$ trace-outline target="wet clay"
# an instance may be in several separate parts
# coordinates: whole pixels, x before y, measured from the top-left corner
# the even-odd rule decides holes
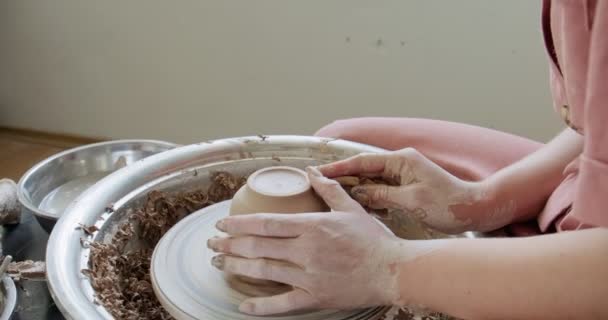
[[[379,177],[342,176],[334,178],[352,198],[356,199],[364,208],[367,212],[373,215],[386,226],[398,237],[411,240],[428,239],[439,237],[446,237],[441,233],[427,228],[419,221],[414,217],[399,210],[377,209],[370,208],[367,204],[360,201],[353,193],[353,188],[360,185],[381,184],[392,186],[399,186],[399,182]]]

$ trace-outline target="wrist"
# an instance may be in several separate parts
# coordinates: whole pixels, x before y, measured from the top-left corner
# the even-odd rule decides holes
[[[380,297],[380,304],[390,306],[396,305],[397,301],[400,299],[401,291],[399,287],[399,278],[400,272],[403,262],[407,257],[410,245],[409,241],[395,236],[386,242],[384,253],[385,259],[382,259],[381,271],[383,269],[383,276],[376,279],[383,279],[376,294]]]
[[[496,230],[505,226],[513,222],[516,218],[516,213],[518,208],[518,204],[516,195],[511,193],[505,184],[501,182],[501,178],[492,176],[476,183],[479,195],[476,202],[474,213],[474,231],[483,232],[488,232]]]
[[[491,180],[484,180],[473,182],[466,182],[466,191],[465,196],[460,204],[451,205],[450,208],[453,214],[461,219],[467,219],[466,227],[457,232],[470,231],[488,231],[483,229],[487,229],[487,225],[491,223],[492,215],[488,213],[494,210],[499,198],[498,186]]]
[[[487,212],[487,209],[496,205],[500,198],[500,184],[498,180],[490,177],[481,181],[475,182],[474,188],[476,196],[475,201],[477,209],[476,212],[480,217],[485,217],[484,213]]]
[[[447,240],[407,240],[399,239],[393,243],[392,252],[392,260],[388,265],[387,269],[391,277],[391,283],[388,287],[389,295],[386,300],[386,304],[389,305],[402,307],[407,306],[420,306],[428,304],[426,291],[429,283],[426,279],[431,280],[428,267],[425,258],[447,244]]]

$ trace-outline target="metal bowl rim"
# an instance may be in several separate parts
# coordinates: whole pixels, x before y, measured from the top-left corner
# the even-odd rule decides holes
[[[24,186],[28,179],[41,168],[53,161],[69,154],[78,152],[92,148],[118,144],[141,143],[145,143],[161,145],[174,148],[180,146],[177,144],[160,140],[146,139],[123,139],[121,140],[114,140],[88,144],[62,151],[47,158],[41,161],[28,170],[19,180],[17,187],[18,200],[20,204],[35,215],[35,216],[53,220],[58,220],[58,215],[53,215],[38,209],[25,195]]]
[[[270,136],[246,136],[213,140],[181,146],[171,150],[151,156],[144,161],[140,161],[114,172],[86,191],[70,204],[58,222],[49,239],[46,255],[49,290],[58,308],[67,319],[79,319],[86,316],[92,319],[107,319],[107,310],[89,299],[82,284],[83,278],[79,262],[84,250],[78,241],[82,236],[81,231],[75,230],[76,224],[90,223],[94,220],[99,221],[102,215],[100,209],[99,214],[93,214],[91,210],[108,201],[117,201],[149,182],[182,170],[195,163],[197,167],[211,163],[205,163],[203,154],[212,154],[218,151],[226,151],[235,152],[233,148],[252,146],[248,143],[262,147],[266,144],[291,145],[303,149],[313,146],[331,145],[331,149],[343,150],[354,154],[364,152],[381,152],[386,150],[375,146],[339,139],[299,135],[272,135]],[[112,190],[125,181],[131,186],[119,188],[114,195],[105,192]],[[159,167],[173,167],[170,171],[155,171]],[[101,199],[90,202],[101,192]],[[141,174],[145,175],[139,179],[132,180],[135,176]],[[182,161],[177,167],[173,166],[174,161]],[[154,177],[146,175],[152,171],[156,172]],[[109,221],[106,217],[100,221]],[[73,261],[76,265],[70,265]]]
[[[17,292],[16,287],[12,278],[11,279],[8,275],[4,275],[2,279],[2,284],[5,290],[6,294],[4,302],[5,302],[0,314],[0,320],[6,320],[10,319],[15,309],[17,301]]]

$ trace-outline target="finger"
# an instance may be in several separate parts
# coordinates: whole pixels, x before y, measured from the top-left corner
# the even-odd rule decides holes
[[[251,259],[260,258],[266,258],[278,260],[284,260],[296,263],[292,258],[294,254],[293,242],[292,239],[280,239],[263,237],[249,236],[241,237],[215,237],[208,240],[207,246],[214,251],[243,257]]]
[[[306,276],[305,272],[295,265],[282,261],[267,259],[250,259],[229,255],[222,254],[212,258],[212,265],[222,271],[238,275],[246,276],[257,279],[269,280],[296,286],[300,286],[304,284]]]
[[[253,235],[271,237],[295,237],[299,236],[305,232],[309,226],[312,220],[310,216],[315,214],[308,214],[304,213],[295,215],[294,214],[258,213],[259,214],[240,215],[227,217],[217,222],[216,228],[229,234],[236,235]]]
[[[336,211],[367,213],[362,206],[348,195],[347,193],[337,181],[325,177],[316,169],[312,167],[306,168],[312,186],[317,193],[327,204],[330,208]]]
[[[244,313],[263,316],[264,315],[278,314],[296,310],[309,309],[314,307],[318,304],[317,300],[304,290],[295,287],[294,290],[275,296],[260,298],[251,298],[243,301],[239,307],[239,310]]]
[[[412,207],[416,207],[420,202],[417,198],[420,193],[417,186],[402,187],[398,186],[392,186],[381,184],[370,184],[354,187],[351,191],[353,197],[364,206],[365,206],[375,209],[399,209]]]
[[[343,160],[319,166],[318,169],[324,176],[331,178],[342,176],[368,174],[381,174],[384,170],[385,164],[387,157],[387,153],[363,153]]]

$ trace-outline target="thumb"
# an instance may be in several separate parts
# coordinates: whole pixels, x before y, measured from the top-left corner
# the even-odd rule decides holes
[[[392,186],[381,184],[370,184],[368,185],[362,185],[354,187],[351,191],[352,194],[355,199],[364,206],[374,209],[402,209],[405,204],[414,203],[410,193],[405,191],[401,186]]]
[[[336,211],[353,212],[366,213],[362,206],[356,201],[350,197],[337,181],[324,177],[317,168],[310,167],[306,168],[311,185],[316,192],[327,204],[332,210]]]

